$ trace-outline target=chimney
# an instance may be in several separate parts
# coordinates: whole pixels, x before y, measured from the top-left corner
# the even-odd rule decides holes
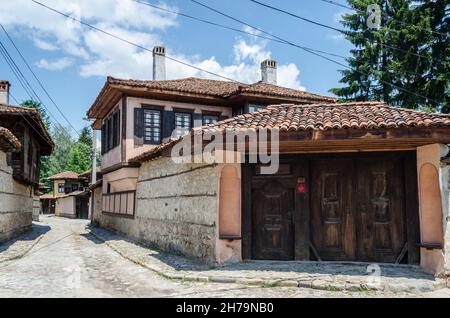
[[[8,105],[9,103],[9,97],[10,83],[7,81],[1,81],[0,79],[0,104],[4,104]]]
[[[267,59],[261,63],[262,81],[263,83],[274,84],[272,85],[277,85],[277,63],[275,60]]]
[[[165,54],[166,56],[165,48],[166,47],[156,46],[153,50],[153,80],[166,80],[166,61]]]

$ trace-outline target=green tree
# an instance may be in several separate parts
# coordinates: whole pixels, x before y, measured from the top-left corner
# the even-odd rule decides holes
[[[73,171],[78,173],[82,173],[87,171],[92,168],[91,159],[91,147],[85,143],[81,142],[76,142],[72,147],[68,155],[66,170]]]
[[[78,141],[87,145],[91,147],[92,148],[93,141],[92,132],[90,128],[86,126],[81,131]]]
[[[27,100],[19,104],[23,107],[32,108],[37,109],[40,114],[45,127],[49,132],[51,128],[51,121],[49,115],[48,115],[46,110],[42,105],[41,103],[33,100]]]
[[[344,15],[341,22],[346,29],[346,38],[354,45],[348,63],[352,70],[342,70],[342,77],[340,81],[345,86],[338,88],[334,88],[330,91],[345,100],[380,100],[390,104],[411,108],[417,108],[425,110],[440,110],[449,113],[450,63],[448,57],[450,53],[448,0],[425,1],[399,0],[348,0],[349,5],[355,9],[356,13]],[[364,14],[369,4],[379,4],[382,12],[381,27],[377,29],[369,29],[367,25],[368,14]]]

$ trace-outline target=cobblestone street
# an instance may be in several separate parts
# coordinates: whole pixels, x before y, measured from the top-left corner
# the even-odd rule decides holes
[[[86,227],[89,222],[77,220],[70,220],[51,217],[42,217],[42,222],[37,224],[39,234],[46,233],[22,258],[0,262],[0,297],[180,297],[184,298],[195,297],[365,297],[450,297],[449,289],[443,289],[428,293],[413,293],[325,291],[308,288],[289,287],[267,288],[234,284],[187,282],[165,279],[150,270],[125,259],[103,242],[91,235]],[[6,253],[16,245],[23,249],[23,241],[16,244],[9,243],[6,248],[0,245],[0,256]]]

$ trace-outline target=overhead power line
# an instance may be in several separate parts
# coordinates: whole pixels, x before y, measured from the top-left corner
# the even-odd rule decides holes
[[[252,25],[248,23],[207,5],[196,0],[190,0],[193,2],[205,8],[218,14],[226,17],[234,21],[238,22],[251,28],[259,31],[269,36],[271,36],[279,40],[289,43],[293,46],[300,48],[311,54],[313,54],[345,68],[353,71],[365,76],[370,76],[370,74],[354,69],[349,66],[322,55],[305,49],[274,34]],[[425,96],[416,93],[404,88],[398,86],[392,83],[379,79],[378,81],[383,84],[388,85],[394,88],[411,94],[418,97],[422,98],[426,101],[429,101],[439,105],[439,102]]]
[[[42,82],[37,76],[30,66],[30,65],[25,58],[12,38],[2,24],[0,22],[0,26],[19,55],[24,63],[46,95],[58,111],[59,113],[68,124],[79,137],[81,136],[79,132],[77,130],[68,119],[61,110],[60,108],[44,86]]]
[[[290,16],[309,23],[338,32],[348,36],[352,34],[345,30],[341,29],[321,23],[301,16],[274,6],[272,6],[256,0],[248,0],[254,3],[259,5],[270,9]],[[421,55],[423,54],[416,53],[384,43],[382,45],[391,49],[421,58],[426,59],[433,61],[429,56]]]
[[[395,20],[394,23],[402,24],[403,25],[416,28],[417,29],[429,32],[443,36],[448,37],[449,35],[445,33],[437,31],[430,30],[416,25],[399,20]],[[339,7],[347,9],[352,11],[356,11],[358,13],[362,15],[366,15],[368,13],[367,12],[345,5],[342,4],[332,0],[318,0],[338,7]],[[387,17],[386,13],[382,12],[383,17]],[[390,28],[384,27],[386,29],[391,30]]]
[[[153,50],[138,44],[119,36],[95,26],[81,20],[75,18],[58,10],[36,0],[31,1],[47,9],[74,21],[79,23],[92,29],[119,40],[129,44],[145,51],[153,52]],[[192,68],[205,73],[230,81],[241,84],[240,82],[230,78],[207,70],[188,63],[166,55],[167,59],[188,67]]]
[[[22,72],[17,64],[4,45],[2,41],[0,41],[0,52],[3,57],[7,63],[14,75],[31,100],[39,101],[49,114],[55,122],[59,124],[59,127],[65,131],[66,133],[70,135],[66,129],[61,124],[53,114],[44,104],[25,76]],[[34,122],[38,124],[37,121]]]
[[[207,8],[231,19],[269,36],[277,39],[295,47],[297,47],[309,53],[320,57],[343,67],[357,72],[363,75],[370,76],[366,73],[356,70],[354,70],[350,67],[342,63],[329,58],[318,53],[305,48],[268,32],[262,29],[258,28],[208,6],[196,0],[190,0],[193,2]],[[114,38],[146,51],[153,52],[151,50],[124,38],[118,36],[102,29],[85,22],[72,17],[47,5],[35,0],[31,0],[35,3],[47,9],[90,28]],[[235,80],[215,73],[192,65],[167,56],[165,56],[169,59],[179,63],[198,70],[227,80],[241,84],[243,84]],[[379,79],[380,82],[395,88],[409,93],[422,98],[426,101],[430,101],[439,104],[438,102],[425,96],[416,93],[403,88],[391,83]]]
[[[228,26],[211,21],[196,17],[191,15],[176,11],[157,6],[152,4],[145,1],[137,0],[133,0],[134,2],[139,3],[143,5],[151,7],[158,10],[176,15],[194,20],[203,23],[211,25],[217,27],[235,32],[252,36],[267,40],[286,45],[287,43],[279,40],[272,37],[265,36],[257,33],[254,33],[239,29]],[[332,56],[341,58],[345,59],[348,57],[337,54],[315,49],[307,47],[304,48],[320,53]]]

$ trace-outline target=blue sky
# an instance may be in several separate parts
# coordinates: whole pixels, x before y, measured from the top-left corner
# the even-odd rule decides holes
[[[76,16],[92,24],[151,49],[155,45],[165,45],[169,55],[213,72],[244,82],[254,82],[260,79],[259,70],[261,60],[268,57],[276,59],[279,63],[279,84],[328,95],[328,90],[339,85],[339,66],[293,47],[217,28],[150,8],[129,0],[40,0],[44,3],[66,13]],[[103,85],[107,75],[140,79],[151,79],[152,69],[151,54],[70,21],[35,4],[29,0],[3,2],[0,11],[0,19],[42,82],[75,128],[80,130],[86,123],[82,119]],[[247,0],[199,0],[202,2],[297,44],[346,56],[351,48],[350,44],[337,33],[284,15],[259,6]],[[264,0],[265,2],[320,22],[339,27],[339,16],[346,10],[318,0],[286,0],[282,1]],[[187,0],[166,0],[160,1],[144,0],[153,4],[240,29],[245,29],[240,24],[218,15]],[[52,113],[62,124],[67,125],[54,107],[35,83],[4,34],[0,32],[0,38]],[[10,80],[12,84],[12,93],[20,102],[28,97],[3,59],[0,63],[0,79]],[[215,78],[172,62],[167,64],[169,79],[193,76]],[[344,5],[345,0],[336,0]]]

